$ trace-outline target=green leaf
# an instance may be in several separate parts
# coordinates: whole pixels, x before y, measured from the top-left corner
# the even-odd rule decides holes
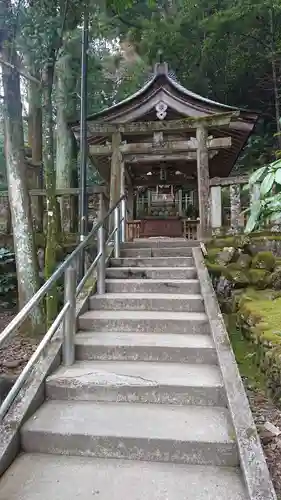
[[[250,176],[249,180],[249,184],[255,184],[261,178],[267,167],[268,166],[264,166],[253,172],[254,173]]]
[[[269,172],[261,183],[260,192],[262,196],[268,193],[271,189],[274,182],[275,175],[274,172]]]
[[[245,233],[249,233],[253,231],[255,228],[257,224],[258,219],[255,214],[252,213],[247,222],[245,230]]]
[[[277,184],[281,184],[281,167],[279,168],[275,171],[275,181]]]
[[[281,167],[281,159],[279,158],[275,160],[275,161],[269,164],[271,165],[269,166],[274,167],[274,169]]]
[[[245,230],[246,233],[252,232],[255,228],[258,222],[261,211],[261,205],[262,207],[260,200],[258,200],[252,204],[251,209],[251,214],[247,222],[247,224]]]
[[[271,216],[271,220],[274,221],[278,220],[279,218],[281,221],[281,213],[280,211],[278,212],[274,212]]]

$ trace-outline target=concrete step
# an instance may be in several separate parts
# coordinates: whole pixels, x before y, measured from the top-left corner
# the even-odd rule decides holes
[[[140,257],[142,258],[149,257],[147,258],[152,257],[152,249],[150,248],[129,248],[123,249],[125,248],[121,247],[120,252],[120,256],[123,257],[135,258]]]
[[[160,279],[164,280],[177,279],[197,279],[197,271],[195,267],[177,267],[173,268],[169,267],[149,267],[151,268],[143,267],[110,267],[106,269],[106,278],[117,279],[132,279],[130,278],[137,279]]]
[[[201,334],[210,334],[209,322],[205,313],[172,312],[142,311],[112,311],[96,310],[94,311],[88,311],[79,317],[78,322],[78,329],[85,330],[91,330],[99,332],[126,332],[159,333]]]
[[[23,454],[17,458],[1,480],[1,497],[6,500],[77,500],[88,500],[94,498],[101,500],[242,500],[248,500],[239,471],[235,468],[224,468],[208,466],[181,465],[162,463],[121,460],[107,460],[84,457],[70,456],[56,456],[55,461],[53,456],[40,454]]]
[[[177,247],[164,247],[154,248],[153,247],[151,256],[154,257],[188,257],[186,256],[192,257],[192,248],[194,247],[186,246],[179,246],[181,247],[175,246]]]
[[[112,332],[114,333],[94,332],[81,332],[76,335],[76,360],[113,360],[174,362],[179,363],[196,363],[217,364],[217,357],[213,342],[210,336],[197,334],[193,335],[170,334],[138,333]]]
[[[90,402],[47,401],[21,428],[21,442],[23,451],[30,452],[91,456],[99,458],[120,458],[193,464],[228,466],[238,466],[238,456],[234,430],[227,409],[215,407],[159,405],[105,403],[101,404]]]
[[[177,247],[196,247],[200,246],[200,242],[195,240],[188,240],[184,238],[149,238],[143,239],[139,238],[131,242],[127,242],[122,244],[122,249],[139,248],[157,248],[164,247],[168,248]]]
[[[140,257],[137,258],[129,257],[115,259],[115,258],[110,259],[110,266],[113,267],[166,267],[194,267],[194,261],[193,257],[174,257],[150,257],[146,258]]]
[[[65,400],[96,401],[101,402],[154,403],[180,405],[226,406],[225,393],[219,368],[214,365],[194,365],[175,363],[135,362],[110,361],[106,362],[100,361],[81,361],[70,367],[61,366],[56,372],[47,379],[46,388],[46,394],[48,399]]]
[[[157,293],[144,294],[146,293],[107,293],[103,295],[93,295],[89,301],[89,309],[96,310],[135,310],[150,311],[193,312],[204,312],[205,309],[202,295],[165,294]]]
[[[146,279],[106,279],[106,291],[109,293],[156,293],[175,294],[173,293],[182,294],[200,294],[200,285],[199,280],[194,279],[186,280],[176,280]]]
[[[121,257],[128,257],[134,258],[139,257],[143,258],[148,257],[146,258],[153,257],[169,257],[173,256],[180,257],[192,257],[192,247],[188,246],[182,247],[166,247],[144,248],[146,247],[140,248],[121,248],[120,253]]]

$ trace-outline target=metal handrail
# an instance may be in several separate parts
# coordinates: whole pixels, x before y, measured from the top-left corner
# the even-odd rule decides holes
[[[88,244],[89,240],[93,237],[108,218],[113,213],[115,209],[125,197],[124,194],[118,201],[107,213],[104,218],[97,222],[93,227],[91,231],[87,236],[65,260],[56,270],[52,275],[35,294],[30,300],[7,326],[0,335],[0,348],[5,341],[24,321],[28,316],[32,310],[40,301],[52,287],[55,283],[63,274],[67,268],[79,254]]]
[[[104,293],[105,289],[105,272],[106,258],[105,254],[108,241],[105,241],[105,223],[114,211],[114,229],[109,237],[114,236],[114,243],[112,248],[114,251],[114,255],[117,259],[120,254],[120,240],[124,242],[123,235],[123,229],[122,225],[126,222],[124,217],[120,218],[119,205],[124,211],[125,201],[125,195],[123,195],[113,207],[103,216],[102,212],[103,202],[101,204],[101,218],[93,227],[89,234],[65,260],[56,270],[53,274],[16,316],[3,331],[0,335],[0,348],[7,341],[8,341],[34,308],[64,273],[65,277],[65,298],[63,307],[46,333],[25,367],[0,407],[0,420],[3,419],[27,378],[35,364],[39,358],[47,344],[51,341],[63,321],[63,363],[70,366],[74,361],[74,351],[76,303],[76,297],[80,293],[89,277],[96,267],[98,267],[97,280],[97,293]],[[98,254],[83,277],[80,282],[76,286],[76,269],[71,265],[75,259],[85,248],[88,244],[90,240],[95,234],[98,234]]]

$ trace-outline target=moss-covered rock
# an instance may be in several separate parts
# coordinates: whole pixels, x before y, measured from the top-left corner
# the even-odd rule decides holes
[[[237,264],[242,268],[246,269],[250,267],[251,265],[252,259],[250,255],[245,253],[240,253],[240,254],[237,260]]]
[[[216,259],[216,263],[220,265],[226,265],[230,263],[234,257],[236,253],[236,249],[233,247],[226,247],[218,253]]]
[[[207,259],[206,261],[206,266],[209,272],[211,277],[220,277],[222,274],[224,270],[224,266],[219,265],[212,262],[209,262]]]
[[[247,272],[236,263],[232,263],[227,266],[223,272],[224,276],[232,283],[235,288],[244,288],[248,286],[250,282],[249,279]]]
[[[261,252],[258,252],[254,257],[252,261],[252,268],[257,269],[264,269],[268,271],[273,271],[274,267],[275,269],[276,260],[274,256],[271,252],[265,251]]]
[[[212,247],[214,248],[209,248],[207,252],[207,258],[208,262],[213,263],[217,263],[217,257],[221,250],[221,249],[217,247]]]
[[[214,248],[209,248],[207,254],[207,258],[210,263],[217,264],[223,266],[231,262],[234,258],[236,253],[236,249],[233,247],[224,247],[223,249],[216,247],[212,247]]]
[[[264,290],[270,283],[270,272],[264,269],[250,269],[248,272],[250,283],[253,286],[258,289]]]
[[[214,238],[210,240],[208,244],[208,248],[217,248],[222,249],[226,247],[233,247],[235,242],[235,238],[232,236],[227,236],[229,237],[219,238]]]

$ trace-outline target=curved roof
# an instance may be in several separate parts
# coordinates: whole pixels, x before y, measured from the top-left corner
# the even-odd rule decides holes
[[[187,89],[178,82],[173,72],[168,72],[168,65],[165,63],[157,63],[155,66],[155,70],[153,75],[149,79],[138,91],[119,102],[98,112],[88,117],[89,121],[94,120],[98,120],[104,117],[105,118],[110,115],[118,113],[122,108],[127,107],[129,103],[132,105],[137,101],[139,101],[156,88],[170,88],[170,91],[175,92],[183,97],[187,100],[197,101],[200,104],[209,108],[208,112],[212,112],[210,108],[214,108],[214,112],[238,111],[257,116],[259,115],[255,111],[251,111],[220,103],[200,95]]]
[[[88,137],[89,143],[104,142],[106,138],[97,137],[93,127],[91,132],[91,122],[101,122],[116,124],[122,124],[140,121],[157,121],[155,107],[160,101],[165,102],[167,109],[166,121],[187,117],[197,118],[222,114],[228,112],[236,112],[235,116],[228,127],[212,127],[210,133],[215,137],[230,136],[232,140],[232,146],[228,149],[220,150],[214,159],[210,159],[210,177],[221,176],[228,176],[254,128],[259,116],[257,112],[226,105],[201,96],[183,87],[169,70],[167,63],[157,63],[153,74],[141,89],[120,102],[97,113],[87,117]],[[77,138],[80,129],[79,122],[72,124],[73,130]],[[123,137],[130,142],[131,138]],[[132,168],[136,168],[135,164]]]

